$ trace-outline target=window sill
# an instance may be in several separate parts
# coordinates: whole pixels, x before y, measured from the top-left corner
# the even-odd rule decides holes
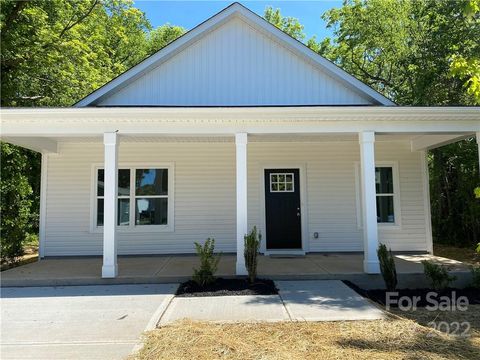
[[[378,223],[377,223],[378,230],[380,231],[387,230],[385,231],[396,230],[401,230],[402,228],[403,227],[399,224]],[[357,227],[359,230],[363,230],[363,226],[359,226]]]
[[[170,232],[174,232],[174,228],[173,225],[161,226],[163,225],[142,225],[144,226],[124,227],[120,226],[116,228],[118,234],[127,233],[155,233]],[[89,232],[93,233],[103,233],[103,227],[96,227]]]

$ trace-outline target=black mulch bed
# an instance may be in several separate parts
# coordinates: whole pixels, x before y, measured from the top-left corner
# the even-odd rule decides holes
[[[469,305],[480,304],[480,290],[475,288],[470,287],[462,289],[452,288],[448,288],[441,290],[435,290],[426,288],[414,289],[399,289],[395,291],[399,294],[389,298],[399,299],[402,295],[411,299],[415,296],[419,297],[416,307],[421,307],[432,306],[432,300],[439,302],[444,302],[445,296],[449,298],[452,304],[460,297],[463,296],[467,297]],[[386,297],[387,290],[383,289],[377,289],[367,290],[361,288],[349,281],[342,281],[348,286],[354,290],[359,294],[376,302],[382,305],[386,305],[387,295]],[[433,292],[438,294],[427,298],[427,295]],[[389,305],[393,308],[399,306],[396,304],[391,304]]]
[[[273,295],[278,294],[278,290],[272,280],[264,279],[257,279],[253,284],[249,283],[247,279],[240,278],[231,279],[217,278],[214,283],[206,287],[201,287],[196,283],[194,281],[190,280],[181,284],[177,290],[176,296],[183,297],[194,297],[217,296],[251,295]]]

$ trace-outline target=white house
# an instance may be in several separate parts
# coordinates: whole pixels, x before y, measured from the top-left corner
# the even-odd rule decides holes
[[[161,50],[91,94],[71,108],[2,109],[2,140],[42,152],[40,257],[60,256],[103,255],[102,277],[115,277],[117,273],[117,254],[170,254],[194,252],[193,242],[215,237],[218,251],[237,253],[237,274],[244,274],[243,237],[255,224],[263,235],[262,252],[266,254],[321,252],[364,252],[364,271],[376,274],[379,270],[376,252],[379,241],[398,251],[432,252],[428,178],[425,150],[474,135],[480,138],[480,107],[400,107],[236,2]]]

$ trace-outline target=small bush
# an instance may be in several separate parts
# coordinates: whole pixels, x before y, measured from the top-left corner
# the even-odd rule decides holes
[[[215,242],[214,238],[208,238],[205,242],[203,246],[197,242],[194,242],[197,254],[200,258],[200,266],[198,269],[194,269],[193,279],[198,285],[203,287],[209,285],[215,281],[214,275],[217,270],[221,254],[216,255],[214,254]]]
[[[471,271],[472,273],[472,286],[475,288],[480,289],[480,267],[472,267]]]
[[[448,271],[446,268],[432,262],[424,260],[422,263],[424,267],[424,272],[426,276],[430,282],[431,286],[436,290],[440,290],[448,287],[450,283],[457,279],[455,278],[457,277],[449,275]]]
[[[257,272],[258,254],[261,240],[261,235],[259,232],[257,235],[257,228],[254,226],[251,232],[244,237],[244,256],[246,268],[247,268],[249,281],[252,283],[256,280]]]
[[[387,250],[387,248],[384,244],[380,244],[378,248],[377,253],[379,259],[381,272],[385,283],[386,289],[389,291],[395,291],[397,284],[397,275],[396,268],[393,255],[392,256],[391,250]]]

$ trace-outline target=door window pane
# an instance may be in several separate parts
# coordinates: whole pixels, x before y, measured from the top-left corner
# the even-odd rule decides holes
[[[293,173],[280,174],[276,173],[278,174],[270,174],[270,191],[273,192],[294,192],[294,180]]]
[[[377,194],[392,194],[393,192],[393,179],[392,168],[390,167],[378,167],[375,169],[376,189]]]
[[[118,207],[117,211],[118,223],[119,226],[128,226],[129,224],[129,214],[130,200],[128,199],[118,199]]]
[[[168,202],[168,198],[136,198],[136,225],[167,225]]]
[[[377,196],[376,200],[377,210],[377,223],[395,223],[394,210],[394,200],[393,196]]]
[[[136,195],[168,195],[168,169],[136,169]]]

